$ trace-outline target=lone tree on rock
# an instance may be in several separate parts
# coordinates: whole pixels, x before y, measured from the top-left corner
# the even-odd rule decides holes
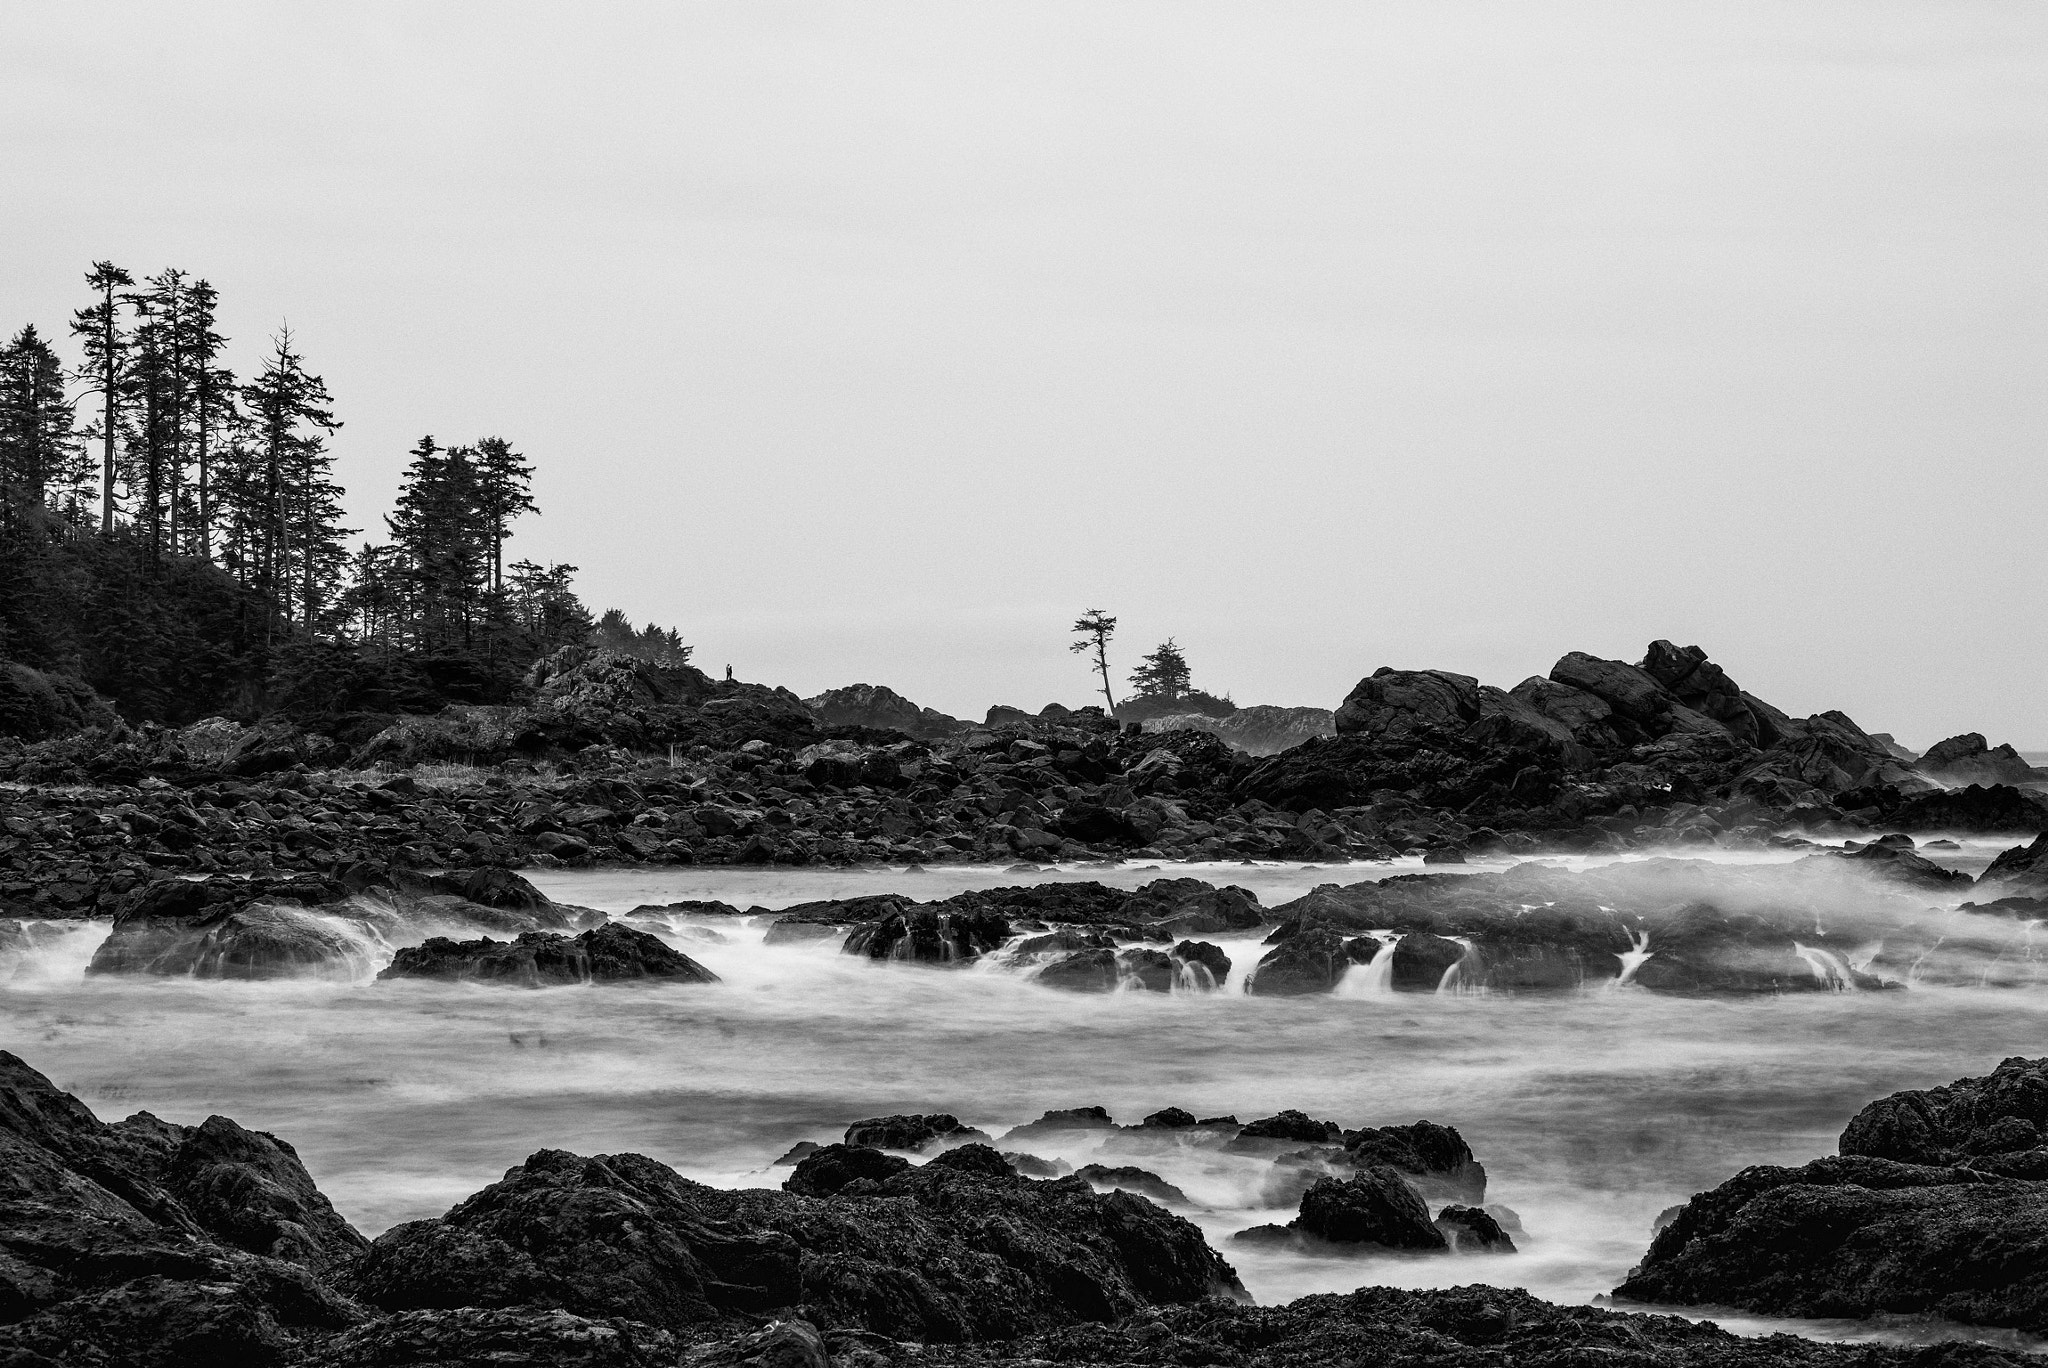
[[[1191,691],[1191,670],[1184,656],[1173,639],[1169,638],[1158,646],[1153,654],[1141,658],[1141,666],[1130,675],[1130,681],[1137,696],[1167,703],[1176,702]]]
[[[1113,712],[1116,706],[1111,691],[1109,670],[1106,657],[1106,647],[1116,628],[1117,619],[1098,609],[1090,609],[1077,619],[1072,629],[1077,638],[1070,646],[1070,651],[1077,654],[1094,654],[1095,668],[1101,676],[1103,689],[1109,708]]]

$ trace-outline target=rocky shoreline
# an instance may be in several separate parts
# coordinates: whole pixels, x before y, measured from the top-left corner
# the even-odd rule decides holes
[[[100,916],[137,886],[167,874],[333,874],[365,861],[414,869],[692,864],[822,865],[1281,859],[1336,864],[1418,855],[1435,862],[1542,852],[1771,848],[1822,835],[1981,833],[2031,836],[2048,829],[2048,777],[1980,736],[1956,737],[1913,761],[1837,712],[1797,720],[1740,690],[1697,649],[1656,642],[1640,666],[1567,654],[1550,674],[1504,691],[1446,671],[1381,671],[1363,681],[1334,713],[1333,732],[1266,756],[1234,749],[1209,731],[1121,723],[1095,709],[993,710],[985,725],[960,724],[869,687],[815,699],[587,648],[566,648],[535,666],[529,704],[357,722],[354,744],[278,722],[100,729],[31,744],[0,741],[0,916]]]
[[[1281,1238],[1320,1240],[1328,1248],[1510,1257],[1512,1212],[1483,1207],[1485,1172],[1454,1130],[1431,1123],[1351,1130],[1292,1111],[1246,1124],[1168,1109],[1123,1127],[1096,1107],[1051,1113],[995,1139],[946,1115],[881,1117],[852,1123],[843,1142],[798,1148],[780,1189],[724,1190],[689,1181],[650,1157],[540,1151],[446,1213],[364,1238],[324,1198],[288,1143],[217,1116],[190,1127],[143,1114],[106,1124],[16,1056],[1,1052],[0,1360],[13,1365],[256,1365],[389,1368],[410,1364],[740,1365],[867,1368],[896,1364],[1222,1364],[1269,1368],[1332,1362],[1477,1365],[2014,1365],[2028,1356],[1986,1344],[1834,1345],[1781,1335],[1749,1340],[1679,1317],[1555,1305],[1491,1285],[1416,1292],[1377,1287],[1252,1307],[1227,1259],[1145,1187],[1147,1148],[1198,1143],[1270,1157],[1275,1179],[1300,1189],[1301,1217]],[[1619,1295],[1819,1314],[1934,1313],[1960,1323],[2041,1331],[2048,1281],[2032,1213],[2041,1183],[2048,1061],[2008,1060],[1990,1077],[1874,1102],[1844,1133],[1844,1157],[1796,1171],[1752,1170],[1695,1200],[1665,1227]],[[1046,1177],[1028,1147],[1078,1129],[1135,1162]],[[1890,1272],[1924,1274],[1916,1284],[1868,1276],[1871,1250]],[[1429,1219],[1424,1197],[1457,1198]]]

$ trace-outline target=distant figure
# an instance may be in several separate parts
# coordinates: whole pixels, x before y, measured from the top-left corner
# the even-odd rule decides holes
[[[733,682],[733,667],[728,663],[725,668],[725,678],[727,682]]]

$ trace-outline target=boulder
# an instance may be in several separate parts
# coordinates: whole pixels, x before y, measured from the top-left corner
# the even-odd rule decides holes
[[[1230,958],[1221,948],[1211,943],[1185,940],[1173,946],[1170,957],[1180,965],[1181,982],[1185,986],[1207,990],[1221,988],[1227,981],[1232,965]]]
[[[1999,886],[2001,892],[2009,895],[2034,891],[2048,893],[2048,830],[2028,845],[2009,848],[1996,857],[1978,881],[1985,886]]]
[[[530,987],[637,982],[689,984],[718,982],[716,975],[651,934],[619,924],[609,924],[573,937],[547,932],[525,932],[510,942],[483,939],[459,942],[436,936],[417,946],[399,949],[390,966],[377,976],[381,980],[414,978]]]
[[[350,902],[351,894],[343,883],[319,876],[293,876],[280,879],[160,879],[141,886],[120,902],[109,936],[94,952],[87,974],[136,974],[217,979],[263,979],[316,974],[354,974],[368,970],[369,958],[363,931],[366,919]]]
[[[985,1141],[989,1138],[985,1132],[963,1124],[952,1114],[931,1114],[927,1115],[895,1115],[859,1121],[847,1126],[843,1141],[848,1146],[917,1152],[938,1146],[962,1144],[974,1141]]]
[[[1334,727],[1337,736],[1402,737],[1433,732],[1461,732],[1480,716],[1477,679],[1439,670],[1403,671],[1384,666],[1355,686],[1335,712]]]
[[[1451,1199],[1479,1207],[1485,1201],[1487,1173],[1456,1129],[1421,1120],[1409,1125],[1359,1129],[1342,1134],[1345,1157],[1358,1168],[1385,1167],[1400,1173],[1422,1195],[1433,1200]]]
[[[1011,935],[1011,925],[1003,913],[967,895],[947,902],[916,906],[888,914],[878,922],[856,927],[842,947],[844,952],[871,959],[941,966],[961,965],[1000,947]]]
[[[1499,1253],[1510,1254],[1517,1252],[1515,1244],[1492,1214],[1480,1208],[1460,1205],[1448,1205],[1439,1212],[1434,1223],[1453,1252]]]
[[[824,727],[854,726],[895,731],[915,738],[929,740],[951,736],[967,729],[966,723],[932,709],[917,705],[886,687],[867,684],[856,684],[830,690],[803,701]]]
[[[2039,783],[2040,777],[2031,765],[2008,743],[1992,748],[1981,733],[1967,733],[1939,742],[1918,759],[1917,768],[1923,773],[1946,784],[2008,784],[2023,785]]]
[[[1371,1245],[1400,1250],[1441,1251],[1450,1247],[1445,1236],[1432,1221],[1427,1207],[1400,1175],[1385,1167],[1370,1167],[1347,1179],[1320,1178],[1302,1196],[1298,1215],[1289,1227],[1312,1239],[1336,1245]]]
[[[1302,927],[1280,942],[1253,970],[1247,991],[1266,996],[1290,996],[1330,992],[1356,960],[1349,947],[1352,940],[1325,926]]]
[[[1166,1205],[1185,1207],[1194,1205],[1183,1191],[1149,1170],[1131,1166],[1107,1166],[1100,1164],[1087,1164],[1075,1170],[1073,1175],[1099,1190],[1117,1190],[1135,1193]]]
[[[903,1340],[941,1343],[1001,1338],[1126,1315],[1148,1306],[1243,1293],[1232,1270],[1205,1244],[1198,1228],[1127,1192],[1097,1193],[1075,1177],[1044,1182],[943,1161],[853,1180],[823,1198],[798,1191],[730,1191],[701,1186],[640,1155],[586,1157],[544,1150],[438,1220],[403,1223],[377,1239],[355,1278],[365,1300],[391,1311],[436,1307],[552,1307],[583,1317],[621,1317],[674,1333],[712,1327],[732,1317],[788,1316],[803,1306],[805,1319]],[[801,1188],[830,1152],[838,1162],[868,1164],[894,1157],[869,1150],[830,1146],[800,1163],[789,1184]]]

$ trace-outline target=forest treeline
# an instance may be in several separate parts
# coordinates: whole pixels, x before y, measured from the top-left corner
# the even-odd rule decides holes
[[[277,710],[343,731],[377,725],[380,715],[513,697],[530,662],[562,645],[593,641],[672,663],[690,652],[673,630],[633,627],[616,609],[594,620],[573,589],[575,566],[506,559],[517,520],[536,514],[530,462],[501,435],[446,447],[428,435],[413,447],[393,509],[375,541],[345,525],[331,439],[341,425],[325,382],[282,327],[238,375],[217,322],[218,293],[207,281],[173,268],[140,279],[104,260],[87,273],[82,301],[61,338],[29,323],[0,345],[0,660],[89,685],[129,719],[181,723],[214,713],[249,718]]]

